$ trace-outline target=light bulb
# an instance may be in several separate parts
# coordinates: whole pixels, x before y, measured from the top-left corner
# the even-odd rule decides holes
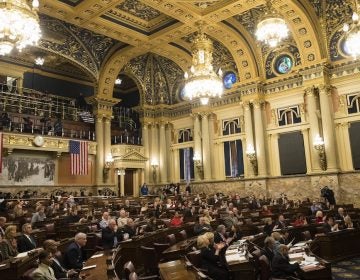
[[[39,0],[33,0],[32,3],[32,7],[35,8],[39,8]]]

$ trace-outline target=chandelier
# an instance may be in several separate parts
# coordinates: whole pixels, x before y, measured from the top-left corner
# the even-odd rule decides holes
[[[255,34],[258,40],[263,42],[271,47],[276,47],[283,39],[287,38],[289,30],[285,21],[274,9],[271,4],[271,0],[266,0],[266,5],[267,5],[265,13],[257,25],[257,29]]]
[[[345,32],[345,39],[344,46],[347,52],[356,59],[360,54],[360,33],[359,12],[359,8],[357,2],[357,0],[355,0],[355,11],[352,16],[352,21],[351,25],[345,23],[343,27],[343,31]]]
[[[27,0],[0,0],[0,55],[8,55],[15,46],[20,51],[28,45],[35,45],[41,37],[41,33],[37,11],[39,4],[39,0],[33,0],[31,7]]]
[[[193,40],[192,49],[192,64],[189,75],[186,71],[184,76],[185,78],[184,94],[189,100],[199,98],[202,105],[207,105],[210,98],[221,97],[223,92],[222,73],[220,68],[217,74],[214,70],[212,63],[213,57],[212,55],[213,49],[212,41],[201,31],[201,23],[197,25],[200,27],[198,33]]]

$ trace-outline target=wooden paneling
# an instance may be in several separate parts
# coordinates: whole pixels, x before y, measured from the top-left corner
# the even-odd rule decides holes
[[[70,170],[70,155],[68,154],[64,154],[66,155],[61,155],[58,162],[58,184],[61,185],[94,185],[95,183],[95,157],[93,156],[89,156],[88,160],[88,164],[89,170],[88,175],[71,175]]]

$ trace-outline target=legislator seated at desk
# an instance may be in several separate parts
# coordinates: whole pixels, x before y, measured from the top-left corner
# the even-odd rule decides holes
[[[76,270],[70,269],[72,270],[67,270],[64,266],[62,262],[62,258],[61,253],[58,249],[59,242],[57,242],[54,240],[49,239],[45,241],[44,240],[43,246],[44,250],[45,250],[52,254],[52,259],[51,268],[53,269],[56,279],[65,278],[69,278],[77,274]]]
[[[326,234],[332,232],[338,231],[339,229],[339,224],[335,223],[334,218],[332,217],[327,217],[326,222],[323,227],[324,229],[324,233]]]
[[[87,239],[86,234],[82,233],[77,233],[75,236],[75,241],[69,245],[64,255],[64,264],[67,269],[82,269],[83,265],[83,263],[85,260],[85,256],[83,256],[83,253],[81,248],[85,246],[87,241]]]
[[[272,261],[272,274],[274,277],[285,278],[291,276],[296,276],[296,270],[297,272],[300,268],[298,263],[290,264],[289,259],[288,253],[289,249],[286,245],[282,244],[279,247],[278,251],[274,256],[273,260]]]
[[[227,269],[220,265],[220,251],[225,247],[225,243],[215,244],[211,245],[208,238],[205,233],[205,235],[198,236],[197,243],[198,248],[201,250],[202,263],[202,267],[206,270],[208,275],[215,280],[224,280],[229,279],[229,275]]]
[[[15,225],[11,225],[6,228],[4,238],[2,242],[2,246],[3,255],[4,259],[7,259],[11,257],[15,257],[18,253],[17,247],[16,232],[16,227]]]
[[[58,278],[56,278],[53,270],[51,267],[52,260],[52,256],[50,252],[43,250],[39,255],[39,259],[40,263],[38,268],[33,272],[31,278],[34,280],[55,280]]]
[[[102,245],[105,250],[108,249],[114,248],[117,246],[118,242],[122,241],[123,237],[120,231],[118,231],[118,229],[116,221],[114,219],[110,219],[110,220],[107,227],[102,229]]]
[[[30,251],[36,248],[36,242],[33,236],[32,235],[32,225],[29,223],[25,223],[22,227],[22,232],[23,234],[19,237],[17,241],[18,247],[18,252],[21,252],[19,253]]]
[[[195,224],[194,229],[194,234],[196,235],[200,235],[206,233],[204,232],[212,231],[212,229],[210,225],[205,223],[205,221],[204,217],[199,217],[199,222]]]

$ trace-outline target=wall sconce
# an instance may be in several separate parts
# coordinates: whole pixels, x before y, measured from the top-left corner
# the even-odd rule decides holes
[[[105,159],[104,170],[104,177],[107,178],[108,176],[109,171],[112,167],[114,162],[114,160],[111,154],[108,154]]]
[[[315,139],[313,144],[315,149],[318,151],[320,162],[321,169],[325,171],[326,169],[327,171],[327,162],[325,150],[325,147],[323,139],[318,134]]]
[[[258,174],[258,165],[257,161],[256,152],[253,145],[251,144],[247,146],[246,155],[247,156],[251,164],[255,175],[257,176]]]
[[[198,174],[201,180],[203,177],[203,167],[200,154],[197,152],[195,152],[193,158],[194,164],[197,170]]]
[[[117,169],[117,175],[124,176],[126,173],[124,168],[119,168],[121,169]]]
[[[153,159],[152,158],[151,165],[151,166],[153,170],[153,182],[156,183],[156,169],[157,169],[159,165],[157,160]]]

